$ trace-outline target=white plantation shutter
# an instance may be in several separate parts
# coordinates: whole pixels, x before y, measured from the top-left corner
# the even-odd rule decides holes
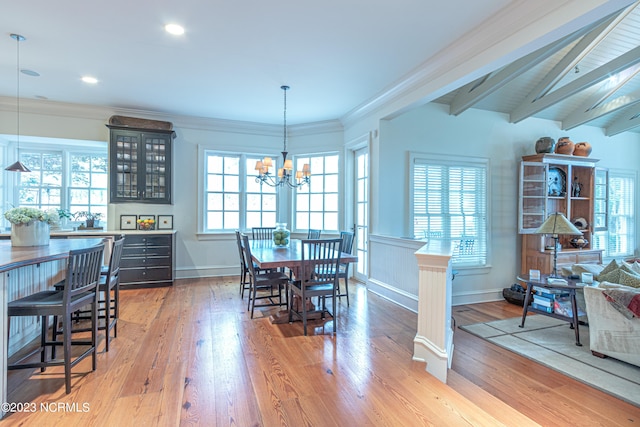
[[[413,222],[413,233],[415,238],[424,239],[442,246],[452,248],[453,254],[452,264],[457,265],[482,266],[487,263],[487,190],[488,186],[487,181],[488,161],[484,159],[464,158],[447,159],[435,157],[413,157],[413,184],[412,188]]]
[[[608,210],[607,214],[608,222],[606,231],[596,232],[594,235],[594,248],[604,250],[603,257],[615,258],[633,256],[635,245],[635,182],[636,180],[635,173],[631,172],[610,170],[608,184]]]

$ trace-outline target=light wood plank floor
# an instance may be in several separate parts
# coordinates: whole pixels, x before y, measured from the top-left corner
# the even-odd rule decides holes
[[[331,322],[311,324],[309,337],[303,337],[301,323],[272,325],[267,316],[278,309],[260,309],[252,321],[246,310],[246,300],[240,299],[236,277],[212,279],[179,280],[174,287],[121,291],[122,309],[118,335],[107,354],[101,342],[97,371],[90,374],[90,359],[76,366],[71,395],[65,395],[62,370],[51,368],[43,374],[38,371],[12,371],[9,376],[9,402],[35,404],[36,412],[12,413],[0,422],[0,426],[24,425],[159,426],[350,426],[525,426],[529,425],[590,426],[639,425],[640,409],[584,385],[457,329],[454,335],[455,351],[447,386],[426,373],[423,364],[411,360],[417,315],[366,291],[363,285],[351,283],[351,306],[347,308],[345,298],[338,305],[338,334],[331,335]],[[457,325],[518,316],[520,308],[504,302],[453,307]]]

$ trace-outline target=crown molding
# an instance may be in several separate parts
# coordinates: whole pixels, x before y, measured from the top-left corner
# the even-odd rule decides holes
[[[102,121],[106,124],[112,115],[120,115],[173,122],[174,127],[215,132],[234,133],[277,137],[282,135],[282,125],[199,117],[174,115],[154,111],[118,108],[57,102],[44,100],[37,100],[22,98],[20,102],[20,112],[23,113],[75,118]],[[310,135],[343,131],[343,126],[339,120],[328,120],[324,121],[294,125],[289,125],[287,129],[290,135]],[[0,97],[0,111],[16,112],[16,99],[11,97]]]

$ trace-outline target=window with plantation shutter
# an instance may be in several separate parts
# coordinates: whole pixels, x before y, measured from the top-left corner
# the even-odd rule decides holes
[[[487,217],[488,159],[458,157],[454,158],[420,155],[412,155],[412,176],[411,197],[413,220],[413,234],[416,239],[426,240],[430,246],[452,250],[452,264],[459,266],[483,266],[487,264],[488,230]]]
[[[603,250],[603,257],[614,258],[620,258],[634,255],[635,241],[635,187],[636,177],[634,172],[628,171],[619,171],[609,170],[608,175],[608,218],[606,230],[594,233],[594,248]]]

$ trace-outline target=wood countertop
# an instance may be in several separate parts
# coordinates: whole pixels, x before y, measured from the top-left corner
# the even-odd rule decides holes
[[[49,245],[24,247],[17,247],[11,246],[11,240],[6,240],[0,241],[0,273],[25,266],[45,262],[53,261],[68,258],[69,250],[81,249],[98,245],[102,243],[102,238],[83,238],[81,239],[51,239]]]
[[[51,230],[50,235],[53,238],[61,238],[68,237],[79,238],[95,236],[112,236],[124,234],[128,235],[161,234],[175,234],[177,230],[151,230],[147,231],[143,230],[79,230],[75,231],[69,230],[64,231],[60,230]],[[5,238],[10,238],[11,232],[0,232],[0,239]]]

